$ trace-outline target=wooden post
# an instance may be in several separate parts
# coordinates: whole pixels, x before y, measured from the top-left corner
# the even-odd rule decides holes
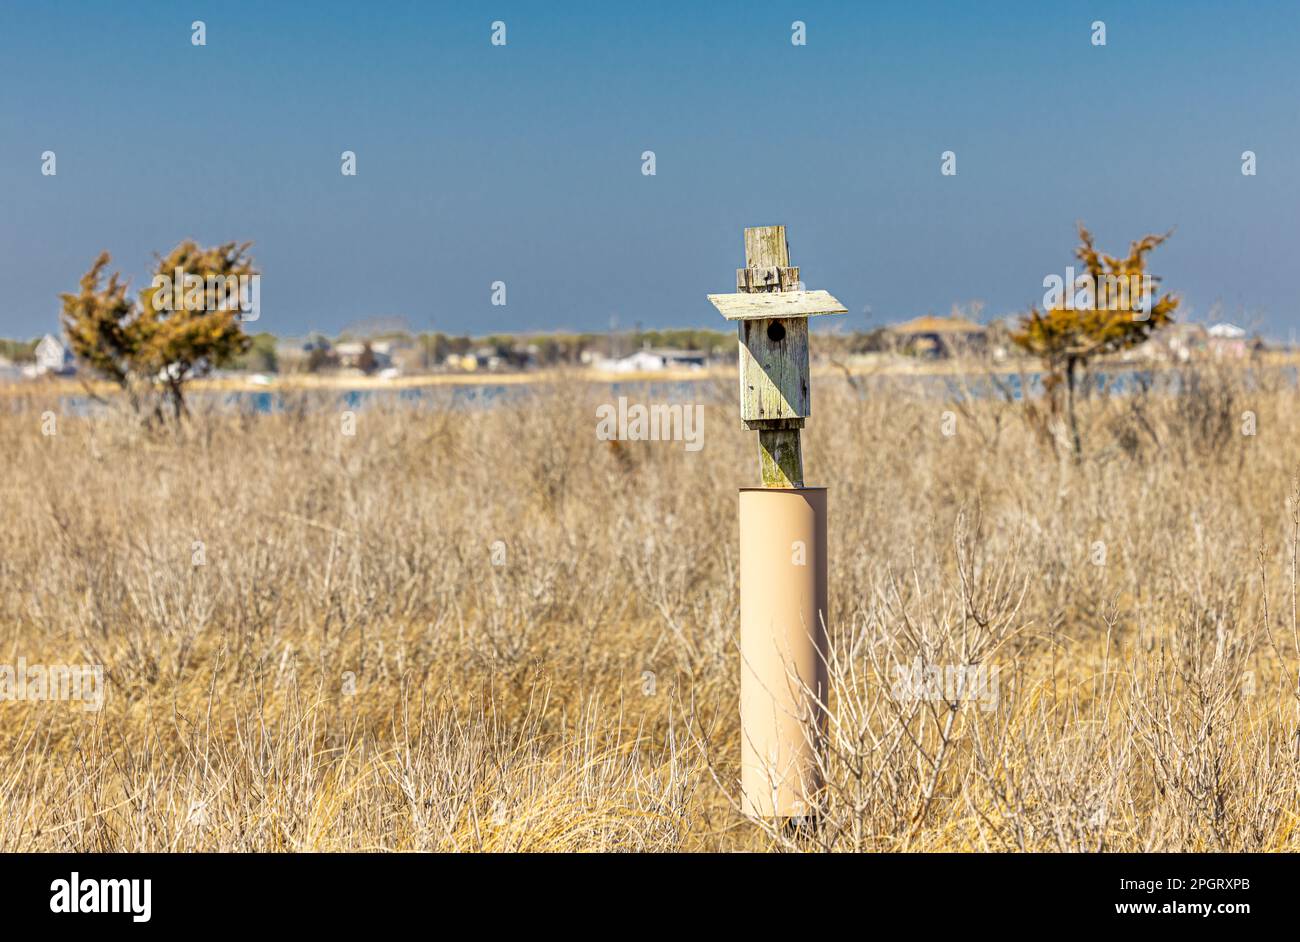
[[[801,440],[802,416],[750,419],[746,427],[758,430],[761,480],[765,487],[802,487],[804,482]],[[788,245],[784,226],[749,228],[745,229],[746,287],[738,286],[738,292],[788,291],[798,289],[798,269],[790,266]],[[790,331],[772,319],[739,321],[738,329],[742,359],[766,341],[788,346],[790,342],[802,342],[803,360],[807,362],[807,337],[806,320],[800,322],[803,328],[801,338],[792,337]],[[777,368],[782,376],[791,368],[797,370],[799,361],[796,357],[779,357]],[[755,284],[755,275],[773,271],[777,273],[775,283]],[[806,381],[802,387],[805,413],[808,393]],[[745,370],[743,365],[741,371],[743,385]]]
[[[811,408],[808,317],[847,312],[827,291],[802,291],[798,268],[790,265],[784,226],[745,229],[745,268],[737,270],[737,293],[708,297],[726,319],[738,321],[740,411],[745,427],[758,432],[762,488],[741,488],[739,504],[741,609],[740,618],[741,679],[740,683],[742,807],[753,817],[805,822],[814,817],[821,787],[819,749],[826,722],[827,489],[805,486],[800,434]]]
[[[765,487],[796,488],[804,486],[801,428],[811,411],[808,318],[815,315],[846,313],[842,305],[825,291],[801,291],[798,267],[791,266],[784,225],[744,229],[746,267],[737,270],[736,295],[709,295],[710,299],[726,318],[738,321],[741,417],[746,427],[759,432],[760,480]]]

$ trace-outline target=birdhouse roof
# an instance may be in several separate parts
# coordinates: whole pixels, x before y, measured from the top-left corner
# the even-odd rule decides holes
[[[740,320],[803,317],[848,313],[843,305],[826,291],[808,291],[767,292],[735,294],[709,294],[708,299],[727,320]]]

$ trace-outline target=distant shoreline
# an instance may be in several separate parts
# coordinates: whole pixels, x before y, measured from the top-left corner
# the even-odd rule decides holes
[[[193,380],[187,387],[194,392],[214,391],[221,392],[374,391],[443,387],[536,385],[564,381],[605,384],[615,383],[694,382],[717,380],[735,382],[734,365],[729,363],[702,368],[619,373],[592,369],[548,369],[514,372],[468,372],[406,375],[388,378],[357,373],[225,375]],[[960,359],[923,361],[902,358],[871,363],[856,359],[851,363],[814,365],[813,376],[893,377],[1013,375],[1041,373],[1043,367],[1038,360],[1021,360],[992,364],[979,364]],[[105,397],[118,393],[118,387],[108,381],[53,376],[0,383],[0,397],[37,393],[91,392]],[[1269,350],[1256,359],[1228,360],[1195,360],[1242,367],[1300,365],[1300,353]],[[1114,360],[1097,360],[1096,370],[1141,370],[1163,372],[1186,364],[1161,361]]]

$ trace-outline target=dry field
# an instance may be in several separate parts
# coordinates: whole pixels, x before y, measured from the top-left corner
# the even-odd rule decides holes
[[[0,430],[0,662],[103,664],[108,694],[99,713],[69,702],[0,702],[0,850],[1009,850],[1300,850],[1295,474],[1300,455],[1296,393],[1279,380],[1191,370],[1185,395],[1095,398],[1084,403],[1086,457],[1076,463],[1053,440],[1042,408],[992,398],[949,403],[879,381],[861,398],[844,382],[821,382],[805,439],[809,481],[831,485],[832,697],[821,826],[813,835],[770,832],[737,814],[736,486],[757,481],[756,444],[735,418],[733,380],[709,390],[704,445],[598,442],[594,415],[608,388],[567,381],[486,410],[367,407],[349,437],[326,398],[272,416],[198,415],[183,429],[148,433],[124,416],[59,417],[56,435],[42,434],[42,393],[6,399]],[[895,667],[922,663],[997,668],[994,708],[897,696]]]

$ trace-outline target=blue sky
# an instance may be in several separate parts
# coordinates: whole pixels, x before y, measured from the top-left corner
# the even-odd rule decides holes
[[[1293,275],[1300,242],[1300,4],[1259,2],[747,3],[42,3],[8,0],[0,11],[0,336],[34,336],[57,326],[58,300],[103,248],[139,287],[154,255],[188,236],[206,243],[250,239],[263,274],[261,328],[283,334],[335,329],[368,316],[404,316],[417,328],[471,333],[626,326],[725,326],[703,295],[733,289],[744,226],[784,223],[807,285],[832,291],[851,310],[841,326],[858,328],[981,300],[987,317],[1021,310],[1043,296],[1042,279],[1071,263],[1075,220],[1087,221],[1106,250],[1121,252],[1131,238],[1177,226],[1175,237],[1154,255],[1154,269],[1201,319],[1217,301],[1227,317],[1283,338],[1300,325],[1300,296]],[[508,46],[489,44],[492,21],[506,21]],[[357,153],[357,177],[340,174],[341,151]],[[43,151],[57,153],[57,177],[40,175]],[[206,22],[207,46],[192,47],[190,23]],[[1090,45],[1092,21],[1106,22],[1107,46]],[[792,21],[807,23],[807,46],[790,44]],[[1241,175],[1242,151],[1257,153],[1258,175]],[[957,153],[957,176],[940,175],[943,151]],[[492,306],[490,285],[506,281],[508,305]],[[656,152],[656,176],[641,175],[642,151]]]

